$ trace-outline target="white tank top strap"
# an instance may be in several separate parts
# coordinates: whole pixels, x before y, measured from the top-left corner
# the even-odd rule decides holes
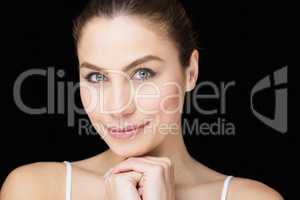
[[[70,162],[66,161],[64,161],[64,162],[66,166],[66,181],[65,200],[71,200],[72,186],[71,188],[72,184],[72,167]]]
[[[227,195],[230,181],[233,177],[234,176],[227,176],[224,181],[223,187],[221,195],[221,200],[226,200]]]

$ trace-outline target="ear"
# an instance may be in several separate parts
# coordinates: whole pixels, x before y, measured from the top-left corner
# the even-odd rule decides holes
[[[190,59],[190,65],[185,70],[185,75],[186,85],[185,89],[187,93],[188,92],[194,89],[195,86],[198,78],[199,58],[199,54],[198,50],[194,49],[192,53]]]

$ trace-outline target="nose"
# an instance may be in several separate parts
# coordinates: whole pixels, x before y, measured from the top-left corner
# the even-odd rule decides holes
[[[134,93],[133,88],[128,80],[121,80],[114,82],[112,85],[110,99],[108,99],[110,106],[110,114],[113,118],[117,118],[118,119],[128,117],[132,114],[133,114],[135,110],[134,97]]]

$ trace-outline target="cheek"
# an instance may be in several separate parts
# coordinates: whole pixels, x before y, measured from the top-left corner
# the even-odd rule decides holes
[[[159,86],[158,88],[157,84],[144,84],[142,85],[136,89],[135,94],[135,104],[136,108],[140,113],[145,114],[155,114],[159,109],[160,102],[161,96]]]
[[[165,114],[171,114],[176,113],[180,110],[183,103],[183,94],[181,85],[179,84],[175,81],[170,81],[170,82],[162,84],[155,88],[153,87],[150,89],[141,90],[136,96],[136,105],[139,111],[141,112],[145,112],[160,113],[160,115]]]
[[[84,107],[88,107],[88,106],[92,100],[90,99],[92,99],[92,95],[85,89],[84,90],[81,86],[80,90],[80,94],[81,100],[83,104]]]
[[[173,85],[172,84],[165,87],[161,90],[161,95],[159,111],[159,125],[158,132],[162,135],[177,133],[180,127],[181,116],[181,112],[183,104],[183,99],[184,95],[182,93],[182,89],[177,84]]]
[[[82,103],[86,112],[90,115],[92,115],[96,113],[99,109],[99,105],[101,105],[101,98],[99,98],[100,92],[99,94],[99,89],[96,88],[88,85],[81,85],[80,88],[80,94]]]
[[[168,113],[176,113],[180,108],[182,97],[181,93],[181,89],[178,88],[174,86],[167,86],[167,87],[162,89],[162,93],[160,103],[160,111],[167,114]]]
[[[170,133],[170,131],[177,130],[178,128],[178,123],[180,123],[181,116],[180,111],[181,113],[183,103],[182,98],[183,100],[183,96],[181,93],[181,89],[171,85],[169,85],[162,90],[162,94],[160,104],[159,120],[161,125],[160,126],[160,132],[165,132]],[[163,127],[166,126],[168,127]]]

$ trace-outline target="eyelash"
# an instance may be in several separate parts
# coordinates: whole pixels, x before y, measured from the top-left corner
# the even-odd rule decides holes
[[[149,77],[143,79],[139,79],[142,81],[147,80],[155,76],[156,74],[157,73],[152,70],[148,68],[141,68],[137,69],[134,73],[134,76],[137,72],[142,71],[146,71],[146,73],[150,74],[148,75]],[[105,75],[102,74],[97,72],[92,72],[88,74],[85,77],[86,80],[92,83],[97,83],[101,81],[93,81],[92,82],[92,77],[95,75],[99,75],[104,76],[104,78],[107,79],[107,77],[105,77]],[[104,80],[100,80],[102,81]]]

